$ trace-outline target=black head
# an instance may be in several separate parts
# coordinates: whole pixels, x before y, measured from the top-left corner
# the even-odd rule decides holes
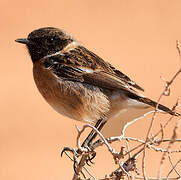
[[[15,41],[21,43],[26,44],[32,60],[34,62],[48,55],[50,55],[59,51],[60,51],[70,43],[74,41],[71,35],[69,35],[63,31],[57,28],[51,27],[44,27],[46,28],[42,28],[32,31],[28,36],[28,38],[22,39],[18,39]]]

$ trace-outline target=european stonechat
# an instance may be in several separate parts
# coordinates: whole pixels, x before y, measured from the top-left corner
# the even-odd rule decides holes
[[[106,137],[114,135],[120,135],[122,129],[126,123],[132,121],[146,113],[154,110],[157,105],[155,101],[145,97],[136,91],[137,90],[143,91],[143,88],[130,79],[129,77],[95,54],[76,41],[71,35],[57,28],[51,27],[45,27],[33,31],[24,39],[17,39],[16,42],[25,44],[31,57],[33,64],[33,71],[34,79],[38,89],[47,102],[59,113],[73,119],[89,123],[101,130]],[[164,106],[159,103],[158,109],[173,115],[178,116],[179,114]],[[92,133],[89,137],[89,144],[95,135]]]

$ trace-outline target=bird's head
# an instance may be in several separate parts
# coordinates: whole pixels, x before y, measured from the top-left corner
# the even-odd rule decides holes
[[[46,56],[49,55],[53,54],[60,51],[70,43],[74,41],[74,40],[71,35],[68,34],[64,32],[64,31],[57,28],[51,27],[44,27],[46,28],[41,28],[33,31],[29,34],[27,38],[19,39],[14,40],[19,43],[25,44],[27,47],[30,55],[33,62],[37,61]]]

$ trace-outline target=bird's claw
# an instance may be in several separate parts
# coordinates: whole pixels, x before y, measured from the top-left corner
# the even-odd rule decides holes
[[[95,163],[92,161],[96,156],[96,152],[94,151],[92,151],[90,155],[89,153],[88,159],[87,157],[86,163],[89,167],[90,166],[89,161],[92,165],[93,164]]]
[[[66,151],[67,153],[67,151],[72,153],[73,155],[73,157],[78,157],[80,154],[80,152],[72,148],[66,147],[65,146],[61,152],[61,158]]]

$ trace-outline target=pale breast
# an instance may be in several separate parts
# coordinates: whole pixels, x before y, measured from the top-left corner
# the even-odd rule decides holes
[[[47,102],[58,112],[63,115],[67,116],[73,119],[81,121],[86,121],[92,124],[94,124],[98,119],[106,117],[110,109],[110,102],[107,96],[101,92],[101,90],[97,87],[86,84],[64,80],[55,76],[49,69],[44,68],[43,61],[39,61],[34,64],[33,71],[34,79],[38,89]]]

